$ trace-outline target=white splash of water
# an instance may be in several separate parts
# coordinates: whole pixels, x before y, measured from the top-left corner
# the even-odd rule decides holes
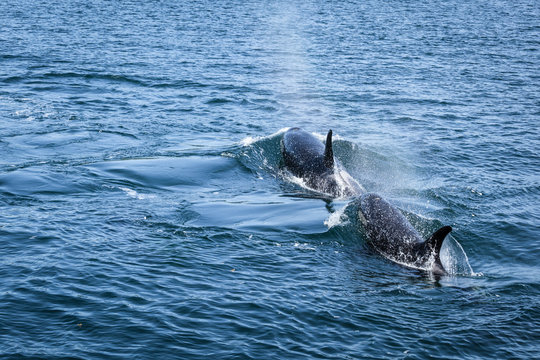
[[[304,180],[303,178],[295,176],[290,172],[287,170],[281,170],[280,172],[284,180],[288,181],[301,187],[307,189],[311,191],[317,191],[309,186]]]
[[[252,144],[261,139],[261,137],[255,137],[249,136],[241,140],[241,145],[244,146],[248,146]]]
[[[312,251],[316,250],[316,248],[312,246],[311,246],[307,243],[303,243],[295,242],[293,246],[298,249],[303,250],[308,250]]]
[[[339,165],[340,166],[336,166],[334,171],[336,180],[340,188],[342,193],[342,197],[346,195],[344,191],[348,188],[350,189],[354,189],[360,194],[366,192],[366,189],[355,179],[343,168]]]
[[[254,136],[256,137],[249,136],[241,140],[240,143],[243,147],[249,146],[258,141],[266,139],[272,138],[285,132],[289,129],[289,127],[285,127],[270,135],[264,136]]]
[[[448,235],[441,248],[440,255],[441,262],[443,266],[448,273],[452,275],[462,274],[466,275],[477,276],[477,274],[473,270],[470,264],[467,256],[464,250],[460,244],[454,239]]]
[[[325,225],[330,229],[336,226],[349,224],[349,222],[350,222],[348,217],[345,213],[345,209],[347,208],[348,204],[347,204],[343,206],[343,207],[332,213],[330,215],[324,222],[324,226]]]
[[[129,197],[135,198],[139,200],[154,198],[155,198],[155,195],[143,194],[141,194],[134,190],[127,188],[123,187],[119,188],[126,193]]]
[[[312,132],[311,134],[315,136],[317,138],[322,142],[324,143],[326,141],[327,133],[322,134],[320,133]],[[343,138],[338,134],[333,133],[332,136],[332,141],[337,140],[342,140]],[[328,130],[330,130],[329,128]]]

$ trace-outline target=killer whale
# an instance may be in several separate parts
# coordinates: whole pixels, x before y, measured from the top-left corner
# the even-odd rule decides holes
[[[336,197],[347,197],[360,194],[362,190],[361,186],[341,167],[338,161],[334,158],[332,142],[332,129],[328,132],[325,144],[313,135],[297,127],[289,129],[285,132],[281,141],[281,149],[284,168],[288,170],[291,174],[304,180],[308,187],[317,191]]]
[[[363,194],[359,199],[359,206],[358,217],[364,226],[369,244],[386,258],[403,265],[431,271],[434,275],[443,275],[447,274],[440,259],[440,250],[445,238],[453,229],[449,226],[444,226],[432,234],[425,242],[420,235],[412,226],[401,212],[377,194]]]

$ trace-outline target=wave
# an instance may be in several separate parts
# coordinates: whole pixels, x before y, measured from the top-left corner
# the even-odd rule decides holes
[[[39,74],[10,76],[0,79],[0,81],[9,84],[14,83],[41,84],[50,84],[51,81],[60,80],[63,84],[65,79],[82,80],[89,82],[96,80],[119,84],[120,83],[125,83],[142,87],[180,89],[189,88],[204,88],[211,85],[188,79],[174,80],[165,78],[120,74],[106,73],[89,71],[81,72],[68,71],[64,72],[53,71]]]

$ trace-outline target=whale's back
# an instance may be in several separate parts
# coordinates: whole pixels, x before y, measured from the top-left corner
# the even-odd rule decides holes
[[[450,226],[445,226],[436,231],[428,240],[424,241],[421,236],[412,226],[400,211],[378,195],[374,194],[366,194],[361,197],[360,201],[359,218],[364,224],[369,243],[380,253],[391,260],[402,264],[432,271],[433,273],[442,274],[446,273],[440,259],[440,252],[442,244],[445,238],[452,229]]]
[[[325,145],[313,135],[299,128],[291,128],[284,134],[282,142],[282,149],[285,166],[295,175],[301,177],[311,174],[323,174],[329,171],[324,161]]]
[[[360,207],[369,240],[376,249],[390,255],[397,255],[403,252],[403,246],[412,247],[423,241],[420,235],[412,226],[400,211],[378,195],[374,194],[367,194],[361,197]]]

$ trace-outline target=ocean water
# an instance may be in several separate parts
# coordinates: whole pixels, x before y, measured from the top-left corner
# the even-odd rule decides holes
[[[0,3],[0,358],[5,359],[428,359],[531,359],[540,357],[540,2],[532,0],[502,1],[323,1],[201,1],[9,0]],[[353,198],[332,199],[307,189],[281,170],[280,140],[284,130],[297,125],[321,137],[331,128],[335,135],[335,154],[345,168],[367,191],[379,193],[403,211],[423,237],[445,224],[454,228],[442,252],[450,274],[441,278],[390,262],[371,249],[358,222]]]

